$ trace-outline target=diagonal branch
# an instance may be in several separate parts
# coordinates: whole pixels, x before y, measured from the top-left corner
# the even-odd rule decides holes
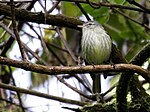
[[[18,43],[21,54],[23,61],[26,61],[26,55],[22,44],[21,40],[19,36],[19,33],[17,27],[15,15],[15,9],[13,0],[10,0],[11,11],[11,15],[13,28],[14,33],[16,37],[16,39]]]
[[[148,9],[143,6],[134,0],[125,0],[127,1],[131,4],[132,4],[148,12],[150,12],[150,9]]]
[[[58,34],[64,45],[67,50],[74,61],[77,62],[77,59],[74,54],[69,47],[69,46],[61,32],[59,28],[57,27],[56,26],[56,30]]]

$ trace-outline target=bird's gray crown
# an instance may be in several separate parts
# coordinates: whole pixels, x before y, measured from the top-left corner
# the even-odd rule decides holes
[[[83,25],[83,27],[94,28],[98,26],[102,28],[103,30],[103,28],[98,22],[94,21],[87,21],[89,22],[85,22]]]

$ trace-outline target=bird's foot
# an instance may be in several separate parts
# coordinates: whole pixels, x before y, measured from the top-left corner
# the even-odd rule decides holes
[[[115,69],[115,64],[114,63],[110,65],[114,68],[112,69]]]
[[[92,64],[93,68],[95,68],[95,66],[96,65]]]
[[[97,103],[99,103],[103,102],[103,99],[100,93],[95,93]]]

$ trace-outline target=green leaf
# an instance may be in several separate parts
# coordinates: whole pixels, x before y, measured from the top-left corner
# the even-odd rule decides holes
[[[124,4],[125,0],[115,0],[113,1],[117,4]]]
[[[79,13],[80,10],[79,9],[75,4],[68,2],[62,2],[61,9],[62,9],[62,13],[66,15],[76,17]]]
[[[94,20],[99,21],[99,23],[103,24],[108,21],[109,17],[110,9],[107,7],[102,7],[98,9],[94,9],[90,6],[86,4],[87,5],[83,5],[84,10],[88,13],[86,14],[90,14],[93,18]]]
[[[132,46],[130,47],[128,52],[126,56],[124,57],[129,61],[140,51],[142,47],[146,45],[148,42],[133,42]]]
[[[93,12],[94,19],[97,21],[99,21],[99,23],[103,24],[107,22],[109,19],[109,12],[110,14],[109,10],[110,11],[108,7],[101,7],[98,11],[98,9],[94,11]]]
[[[10,35],[6,32],[4,32],[6,31],[1,28],[0,29],[0,35],[1,39],[0,37],[0,42],[2,42],[6,40],[9,36]]]
[[[116,4],[121,4],[119,5],[124,4],[125,0],[107,0],[111,3]]]

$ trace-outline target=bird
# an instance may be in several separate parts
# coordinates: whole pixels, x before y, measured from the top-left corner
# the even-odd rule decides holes
[[[112,48],[112,40],[111,38],[104,29],[102,25],[101,25],[96,21],[86,21],[88,22],[84,22],[82,26],[82,30],[81,47],[81,53],[82,57],[85,61],[87,64],[96,65],[104,64],[110,59]],[[96,73],[91,73],[93,74],[90,74],[93,81],[92,89],[93,93],[101,93],[101,83],[100,74]]]

